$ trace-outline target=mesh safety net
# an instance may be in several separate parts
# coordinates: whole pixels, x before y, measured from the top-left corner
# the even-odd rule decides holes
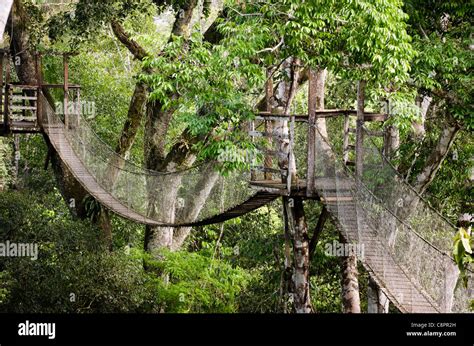
[[[256,193],[248,185],[249,176],[247,172],[236,171],[225,175],[219,173],[216,162],[197,164],[187,169],[164,173],[145,169],[120,156],[108,145],[100,139],[85,119],[78,114],[68,114],[68,125],[66,126],[61,116],[57,114],[42,94],[43,122],[44,130],[63,161],[89,193],[110,209],[128,218],[148,224],[171,226],[187,225],[202,221],[223,213],[232,208],[243,203]]]
[[[362,174],[357,175],[344,164],[341,141],[343,133],[341,119],[327,120],[327,134],[316,128],[317,142],[324,144],[316,146],[315,170],[317,175],[315,187],[348,242],[362,245],[364,250],[361,260],[377,282],[397,307],[406,312],[468,312],[473,290],[462,287],[455,289],[459,272],[451,256],[453,239],[456,229],[450,222],[430,206],[398,173],[382,153],[377,142],[364,127],[363,132],[363,165]]]

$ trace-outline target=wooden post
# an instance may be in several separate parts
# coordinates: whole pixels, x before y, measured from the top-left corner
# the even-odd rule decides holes
[[[36,103],[37,109],[36,111],[38,124],[41,129],[43,128],[42,107],[41,97],[42,87],[42,58],[41,53],[37,52],[36,51],[35,58],[35,69],[37,85],[36,98],[37,96]]]
[[[80,123],[82,112],[81,114],[82,109],[80,97],[80,89],[75,89],[76,91],[76,96],[75,113],[76,121],[76,125],[78,128]]]
[[[343,142],[343,159],[345,165],[349,160],[349,138],[350,134],[349,132],[350,122],[350,118],[348,114],[344,115],[344,122],[343,129],[344,133]]]
[[[316,155],[315,151],[316,135],[316,101],[317,103],[316,96],[317,87],[316,72],[311,68],[309,73],[308,100],[308,123],[307,146],[307,171],[306,184],[307,188],[306,195],[309,197],[313,195],[315,187],[314,185],[315,179],[315,163]]]
[[[0,65],[0,112],[2,111],[4,103],[3,100],[3,93],[4,83],[3,74],[4,68],[5,52],[2,52],[1,54]],[[5,135],[7,134],[6,123],[4,118],[3,133]]]
[[[293,179],[294,177],[296,181],[296,168],[293,163],[294,163],[293,158],[292,160],[293,154],[294,142],[295,116],[296,115],[290,115],[289,141],[288,162],[287,186],[288,195],[292,194],[291,193],[291,188]]]
[[[363,154],[364,156],[363,147],[364,135],[363,130],[364,120],[365,98],[365,91],[366,81],[362,80],[358,82],[357,97],[357,114],[356,137],[356,175],[359,180],[362,176],[363,170]]]
[[[252,169],[252,165],[251,167],[251,181],[256,181],[257,179],[257,177],[255,169]],[[255,122],[256,121],[252,120],[249,125],[250,127],[250,133],[254,133],[255,131]],[[254,142],[255,138],[253,135],[251,138],[252,142]]]
[[[69,89],[68,84],[68,58],[67,54],[64,54],[63,58],[64,74],[64,87],[63,85],[64,94],[63,105],[64,117],[65,127],[67,131],[69,129],[68,108],[68,93]]]
[[[267,70],[267,79],[265,93],[266,91],[266,111],[272,114],[272,109],[271,100],[273,96],[273,85],[272,70],[271,68]],[[271,154],[266,154],[264,158],[264,168],[272,168],[272,164],[273,162]],[[271,120],[265,120],[264,123],[265,133],[269,134],[273,132],[273,124]],[[264,180],[272,180],[273,176],[271,172],[264,172]],[[270,148],[272,148],[273,140],[271,136],[268,137]]]
[[[390,137],[391,133],[390,128],[392,126],[388,126],[384,128],[384,139],[383,152],[384,156],[388,158],[390,154]],[[390,104],[388,98],[385,103],[385,105],[387,116],[387,120],[390,116]],[[385,160],[381,161],[384,162]]]

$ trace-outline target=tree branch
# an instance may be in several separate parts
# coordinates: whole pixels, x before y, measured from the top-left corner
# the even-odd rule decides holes
[[[461,128],[458,123],[452,124],[447,123],[444,127],[436,145],[436,146],[426,160],[423,168],[417,177],[413,187],[417,190],[419,194],[423,194],[427,187],[432,182],[442,163],[446,157],[454,141],[457,134]]]
[[[189,25],[191,21],[193,14],[194,9],[198,6],[198,0],[188,0],[190,1],[185,1],[181,8],[178,10],[175,22],[174,22],[172,31],[172,35],[177,36],[181,36],[187,38],[189,35]]]
[[[309,244],[309,250],[310,260],[313,258],[315,250],[326,221],[329,217],[329,213],[325,206],[323,206],[316,226]]]
[[[112,29],[114,33],[117,38],[123,45],[127,47],[127,48],[136,59],[141,61],[147,56],[149,55],[135,40],[131,39],[128,33],[126,33],[124,29],[120,23],[115,20],[111,22]]]

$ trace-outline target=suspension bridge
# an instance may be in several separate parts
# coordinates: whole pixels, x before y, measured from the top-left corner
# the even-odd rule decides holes
[[[83,188],[107,209],[129,220],[153,226],[191,227],[217,223],[241,216],[265,205],[282,196],[291,197],[297,196],[318,201],[324,204],[347,242],[363,244],[365,249],[361,262],[389,299],[402,312],[466,312],[473,292],[462,288],[454,290],[459,273],[451,255],[452,239],[457,228],[429,205],[392,167],[383,150],[384,132],[369,131],[367,122],[384,122],[387,114],[366,112],[360,90],[357,110],[309,110],[307,115],[277,114],[271,110],[259,113],[248,127],[249,139],[253,140],[264,158],[262,166],[254,166],[247,172],[238,171],[225,175],[217,174],[213,162],[199,164],[182,171],[170,172],[159,172],[147,170],[120,156],[97,136],[90,124],[78,114],[58,114],[44,95],[44,89],[53,88],[64,90],[64,103],[70,102],[68,94],[73,93],[72,102],[80,100],[80,86],[68,84],[66,69],[64,84],[45,84],[38,74],[38,85],[23,85],[11,82],[8,54],[2,51],[0,82],[2,86],[0,97],[3,117],[0,121],[0,130],[3,135],[43,132],[63,162]],[[323,132],[316,124],[317,119],[326,119],[326,127]],[[174,213],[159,213],[167,209],[174,209]],[[281,166],[282,158],[289,164]]]

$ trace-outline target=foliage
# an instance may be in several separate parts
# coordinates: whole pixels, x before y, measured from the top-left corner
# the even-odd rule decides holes
[[[414,38],[414,47],[419,53],[414,61],[413,76],[413,82],[420,89],[421,93],[430,93],[444,102],[449,116],[464,124],[467,130],[472,130],[474,125],[472,115],[472,98],[473,92],[472,73],[473,69],[472,30],[472,4],[468,1],[445,2],[431,1],[410,0],[405,2],[406,9],[410,16],[410,32]]]
[[[471,229],[466,229],[461,227],[454,238],[453,247],[453,252],[454,258],[457,264],[460,271],[460,279],[463,283],[465,287],[467,287],[468,279],[467,271],[470,267],[470,264],[474,262],[473,249],[474,244],[474,240],[471,236]]]
[[[260,67],[250,61],[256,49],[250,44],[246,45],[235,36],[230,36],[219,45],[212,45],[204,40],[200,32],[196,32],[187,40],[177,36],[165,46],[164,53],[156,57],[146,58],[143,64],[145,69],[153,69],[153,74],[142,74],[141,79],[151,87],[150,101],[159,102],[163,109],[176,111],[174,121],[187,127],[192,135],[203,139],[194,148],[200,155],[200,159],[215,159],[224,151],[238,152],[239,149],[252,149],[241,130],[241,123],[254,115],[246,95],[262,82],[264,76]],[[238,161],[226,162],[225,169],[229,170],[243,163]],[[246,42],[253,42],[253,37],[249,36]]]
[[[87,222],[73,221],[67,213],[54,207],[49,208],[42,204],[40,199],[31,194],[6,192],[0,195],[0,241],[4,241],[38,244],[38,258],[35,262],[29,258],[1,258],[0,263],[0,272],[9,280],[1,281],[0,288],[3,296],[0,310],[11,312],[115,312],[148,311],[153,307],[154,291],[146,284],[150,281],[143,271],[142,260],[127,256],[122,252],[108,253],[100,241],[100,231]],[[3,292],[8,292],[6,299]]]
[[[120,1],[116,0],[108,1],[96,1],[82,0],[78,2],[73,11],[62,12],[49,19],[49,36],[54,40],[62,39],[68,41],[71,46],[76,47],[82,42],[100,34],[103,29],[109,24],[111,20],[117,20],[122,21],[128,18],[138,19],[144,15],[149,15],[152,13],[154,6],[151,0],[134,0]]]
[[[157,302],[163,311],[170,312],[214,313],[219,312],[238,312],[238,295],[246,287],[249,277],[248,273],[243,269],[214,258],[212,252],[204,250],[192,253],[185,251],[173,252],[165,251],[161,254],[162,259],[158,261],[148,256],[145,261],[148,266],[156,269],[165,276],[165,281],[160,275],[155,281],[157,297]],[[225,252],[233,249],[220,249]]]
[[[338,1],[330,0],[305,2],[286,0],[274,3],[264,2],[255,2],[250,4],[236,3],[235,19],[239,24],[246,21],[252,21],[255,28],[266,27],[271,29],[268,36],[268,47],[277,47],[280,41],[284,43],[279,51],[279,59],[289,56],[297,56],[305,63],[318,67],[326,67],[332,70],[343,72],[355,80],[365,78],[380,82],[386,81],[398,83],[408,78],[409,62],[414,54],[406,28],[405,20],[408,18],[401,8],[402,1]],[[244,17],[240,15],[241,11],[254,14]],[[269,54],[274,54],[274,50],[268,50]]]
[[[11,165],[8,163],[11,159],[11,151],[9,147],[9,141],[4,139],[0,138],[0,190],[4,188],[9,185],[11,178],[10,173]]]
[[[355,100],[355,79],[368,79],[367,110],[380,111],[380,96],[390,100],[393,117],[385,125],[396,125],[401,133],[400,167],[411,167],[413,176],[422,168],[423,160],[431,153],[443,125],[454,121],[463,126],[463,131],[453,146],[458,154],[447,157],[431,186],[431,191],[442,199],[436,205],[454,219],[473,191],[468,181],[473,157],[472,132],[472,10],[468,1],[449,2],[413,0],[226,1],[225,9],[217,23],[217,42],[209,41],[197,25],[189,39],[168,36],[174,18],[166,12],[170,4],[175,12],[187,1],[119,0],[101,1],[80,0],[73,10],[49,16],[28,0],[25,8],[33,19],[27,24],[32,43],[40,49],[52,47],[58,50],[79,50],[79,55],[70,58],[71,82],[82,84],[81,99],[95,102],[97,112],[91,122],[102,139],[114,146],[124,124],[133,87],[138,79],[149,85],[150,101],[160,104],[174,115],[169,134],[172,145],[185,130],[200,139],[193,148],[201,160],[222,158],[224,154],[235,159],[221,161],[223,172],[249,167],[245,158],[254,154],[255,146],[245,139],[242,123],[253,118],[255,105],[261,97],[267,68],[279,66],[289,55],[299,58],[302,65],[330,69],[326,105],[332,108],[353,108]],[[40,259],[0,259],[0,310],[19,312],[281,312],[280,292],[283,264],[283,228],[280,205],[276,203],[222,225],[201,227],[195,230],[187,243],[189,251],[164,252],[160,261],[140,251],[144,238],[144,227],[113,216],[114,252],[107,252],[101,243],[100,231],[88,221],[72,220],[50,173],[42,168],[47,150],[40,135],[21,141],[20,185],[26,190],[0,194],[0,240],[35,242],[40,245]],[[317,312],[341,312],[340,260],[323,253],[324,244],[338,239],[337,229],[329,221],[311,262],[311,295]],[[421,143],[411,137],[412,124],[419,121],[419,110],[414,101],[422,95],[432,95],[436,109],[426,126],[427,134]],[[149,55],[143,63],[134,61],[126,48],[119,44],[110,29],[111,21],[117,21]],[[472,261],[472,238],[467,230],[459,230],[454,242],[454,255],[465,279],[465,269]],[[60,58],[44,57],[45,80],[54,84],[62,81]],[[143,135],[140,129],[131,155],[134,161],[143,162]],[[308,202],[306,210],[310,230],[314,228],[321,207]],[[306,112],[306,94],[298,92],[295,112]],[[360,275],[362,301],[364,301],[366,276]],[[92,201],[87,204],[91,217],[98,208]],[[208,16],[211,2],[205,0],[203,13]],[[0,163],[0,180],[9,173]],[[0,162],[8,161],[10,156],[0,152]],[[143,270],[143,262],[160,273]],[[286,78],[284,74],[276,73],[275,80]],[[157,19],[167,23],[162,26],[157,25]],[[305,141],[297,143],[304,151]],[[76,301],[71,301],[71,293],[75,293]]]

